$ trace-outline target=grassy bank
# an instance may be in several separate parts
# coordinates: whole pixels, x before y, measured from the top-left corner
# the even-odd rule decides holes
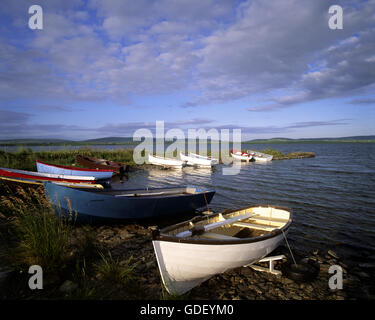
[[[268,154],[273,156],[273,160],[278,160],[293,159],[310,158],[315,157],[315,153],[313,152],[301,152],[303,151],[292,152],[287,154],[283,154],[283,153],[277,150],[272,149],[268,148],[270,149],[265,149],[261,151],[260,152]]]
[[[128,149],[108,150],[93,150],[89,148],[83,148],[76,150],[41,151],[35,152],[28,148],[26,149],[21,149],[16,152],[10,152],[0,151],[0,167],[28,170],[36,171],[36,160],[38,160],[58,164],[71,166],[75,164],[75,159],[78,154],[89,157],[93,157],[122,162],[126,164],[133,165],[135,164],[133,160],[133,150]]]
[[[0,238],[5,247],[3,263],[13,270],[6,283],[0,290],[0,295],[4,295],[8,298],[20,299],[30,297],[39,298],[98,299],[114,297],[113,292],[122,287],[122,298],[138,298],[135,294],[136,280],[135,268],[137,264],[131,256],[124,261],[117,256],[113,256],[106,246],[99,242],[94,234],[94,228],[90,226],[75,225],[74,220],[57,217],[43,195],[43,189],[39,187],[22,187],[0,183]],[[44,290],[31,291],[27,285],[30,276],[27,271],[32,264],[42,266]]]
[[[133,158],[133,149],[102,150],[85,148],[83,148],[76,150],[41,151],[34,152],[29,148],[25,149],[21,149],[16,152],[10,152],[0,151],[0,167],[19,169],[25,170],[36,171],[36,160],[44,161],[48,163],[52,163],[71,166],[76,164],[75,159],[78,154],[85,156],[107,159],[107,160],[118,161],[133,166],[135,165]],[[259,152],[261,152],[273,155],[273,160],[293,159],[314,157],[316,155],[312,152],[293,152],[288,154],[284,154],[277,150],[268,148]],[[172,156],[177,156],[177,152],[176,150]],[[210,156],[209,151],[207,156]]]

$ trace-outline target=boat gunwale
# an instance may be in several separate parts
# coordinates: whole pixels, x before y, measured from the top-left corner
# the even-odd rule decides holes
[[[22,178],[12,178],[1,176],[0,177],[0,181],[6,183],[11,182],[9,183],[26,184],[30,185],[43,186],[44,181],[45,182],[49,182],[62,186],[73,188],[78,188],[97,189],[103,189],[103,186],[100,184],[93,184],[89,182],[80,182],[58,181],[50,181],[34,180]]]
[[[0,168],[0,176],[8,178],[17,178],[36,181],[60,182],[74,182],[72,183],[79,182],[85,182],[90,184],[94,184],[97,180],[92,176],[81,176],[63,175],[47,173],[34,172],[22,170],[7,168]],[[57,177],[51,177],[47,175],[52,175]]]
[[[76,191],[88,192],[88,193],[97,195],[119,199],[139,199],[147,197],[148,198],[152,197],[155,198],[161,198],[181,196],[196,196],[200,194],[214,193],[217,191],[213,189],[206,189],[202,190],[201,188],[194,186],[185,186],[161,188],[137,189],[114,189],[110,190],[104,189],[90,189],[92,188],[87,189],[83,188],[79,189],[75,189],[64,185],[59,185],[60,187],[64,187],[72,189]],[[187,193],[185,194],[181,193],[177,193],[161,195],[143,195],[131,197],[119,197],[114,194],[111,194],[111,192],[128,192],[130,193],[135,191],[142,192],[151,192],[157,190],[163,190],[184,189],[189,188],[193,187],[199,190],[198,192],[194,193]],[[44,182],[48,183],[49,181]]]
[[[190,156],[191,153],[188,154],[190,155],[186,155],[181,152],[180,153],[180,157],[181,161],[183,161],[192,166],[204,167],[208,168],[212,167],[215,163],[215,161],[209,158],[201,156],[197,157],[193,156]],[[183,157],[187,158],[187,160],[182,160]],[[194,161],[198,161],[198,163],[194,163]],[[204,163],[199,163],[199,162],[203,162]]]
[[[43,165],[54,167],[61,169],[65,169],[79,171],[97,172],[113,172],[113,170],[107,169],[100,169],[82,168],[74,167],[61,165],[42,162],[38,160],[35,161]]]
[[[204,159],[212,161],[218,161],[218,159],[208,156],[203,156],[198,154],[192,153],[194,152],[189,152],[189,156],[190,156],[191,157],[194,157],[200,159]],[[191,156],[190,155],[192,155],[194,156]]]
[[[152,241],[161,241],[181,243],[192,244],[217,245],[221,245],[242,244],[258,242],[266,240],[277,236],[288,230],[292,222],[292,216],[293,216],[291,208],[286,207],[282,206],[266,205],[262,204],[257,204],[231,210],[226,210],[221,213],[215,213],[210,215],[204,216],[196,216],[189,220],[184,221],[180,223],[169,226],[162,229],[154,229],[152,233]],[[183,238],[164,234],[164,233],[180,227],[188,225],[192,223],[200,221],[217,216],[221,214],[226,215],[235,212],[251,208],[254,207],[264,207],[284,210],[289,212],[289,218],[287,222],[280,228],[275,229],[269,233],[259,236],[246,238],[228,239],[211,239],[193,238],[189,237]]]
[[[177,158],[175,159],[176,158],[171,158],[163,157],[155,155],[150,155],[149,153],[149,157],[157,159],[162,160],[170,161],[183,164],[186,161],[181,160]],[[178,166],[181,164],[176,164],[174,165],[170,165],[173,166]],[[168,163],[167,165],[169,165]]]

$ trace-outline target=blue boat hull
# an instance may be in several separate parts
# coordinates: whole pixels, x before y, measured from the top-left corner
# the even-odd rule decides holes
[[[55,210],[56,215],[72,215],[76,218],[78,222],[102,222],[114,220],[134,220],[158,217],[192,212],[196,209],[206,206],[213,198],[215,191],[210,189],[201,190],[195,187],[166,188],[160,189],[136,190],[115,190],[111,191],[101,190],[79,190],[46,182],[44,187],[47,198]],[[195,189],[195,193],[178,192],[187,188],[190,190]],[[133,197],[132,194],[138,194]]]
[[[113,172],[111,171],[80,170],[74,169],[74,170],[46,164],[38,162],[36,162],[37,167],[37,171],[41,173],[48,173],[62,175],[83,176],[91,176],[95,178],[97,180],[109,180],[113,177]]]

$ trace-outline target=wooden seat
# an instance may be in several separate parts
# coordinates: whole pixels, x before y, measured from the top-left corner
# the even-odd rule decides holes
[[[202,237],[212,239],[228,240],[239,239],[239,238],[226,235],[215,233],[209,232],[205,232],[202,236]]]
[[[237,222],[233,224],[233,226],[242,227],[250,228],[252,229],[268,231],[272,231],[278,228],[273,226],[269,226],[258,224],[252,224],[245,222]]]
[[[263,221],[267,222],[271,222],[284,223],[288,222],[288,219],[276,218],[269,218],[263,217],[255,216],[251,218],[249,219],[251,219]]]

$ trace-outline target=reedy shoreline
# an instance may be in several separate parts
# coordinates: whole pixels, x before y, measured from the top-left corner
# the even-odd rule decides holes
[[[75,159],[78,154],[85,156],[92,157],[101,158],[114,161],[122,162],[132,167],[142,168],[142,165],[136,165],[133,159],[133,149],[122,149],[110,150],[98,149],[82,148],[75,150],[40,151],[34,151],[30,148],[23,149],[23,148],[15,152],[0,151],[0,167],[10,168],[24,170],[36,171],[36,160],[44,161],[48,163],[52,163],[70,166],[75,165]],[[273,155],[273,160],[296,159],[313,157],[316,155],[312,152],[303,152],[299,151],[286,154],[281,153],[280,151],[268,148],[268,149],[258,151]],[[175,157],[177,152],[173,153]],[[208,156],[210,156],[210,152],[208,152]]]

